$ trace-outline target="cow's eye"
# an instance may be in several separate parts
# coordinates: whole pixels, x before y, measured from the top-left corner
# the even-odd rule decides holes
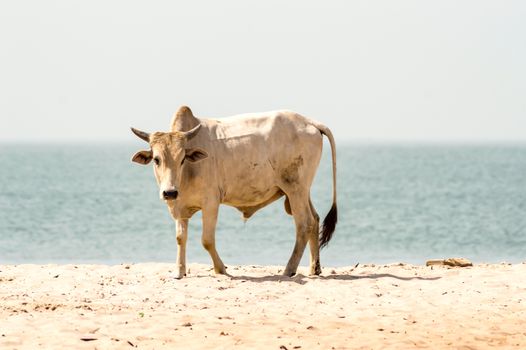
[[[159,165],[160,163],[160,159],[157,157],[155,157],[154,160],[155,165]]]

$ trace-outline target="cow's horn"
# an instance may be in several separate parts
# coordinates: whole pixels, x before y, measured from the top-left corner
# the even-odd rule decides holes
[[[187,141],[192,139],[192,138],[196,136],[201,126],[201,124],[198,124],[197,126],[190,130],[186,132],[182,132],[183,136],[185,137]]]
[[[131,128],[132,132],[136,135],[143,140],[147,142],[149,142],[149,136],[151,136],[147,133],[139,130],[132,127]]]

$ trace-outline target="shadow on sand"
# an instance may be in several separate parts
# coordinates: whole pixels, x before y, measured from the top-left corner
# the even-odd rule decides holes
[[[325,276],[306,276],[298,273],[296,276],[290,277],[279,275],[273,275],[258,277],[241,275],[239,276],[227,275],[233,280],[245,281],[258,283],[267,282],[294,282],[302,285],[307,283],[311,280],[319,279],[324,280],[345,280],[349,281],[363,279],[370,279],[391,278],[402,281],[420,280],[429,281],[439,280],[442,277],[421,277],[417,276],[411,277],[406,277],[389,274],[372,274],[362,275],[340,274],[333,274]]]

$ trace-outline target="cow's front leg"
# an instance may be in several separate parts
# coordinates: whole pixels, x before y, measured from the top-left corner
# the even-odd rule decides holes
[[[177,257],[176,264],[178,268],[178,272],[176,278],[180,279],[186,276],[186,245],[188,233],[188,219],[180,219],[176,221],[176,229],[177,251]]]
[[[202,214],[203,226],[202,239],[202,243],[203,247],[207,250],[211,257],[213,262],[214,268],[215,273],[222,274],[226,274],[226,269],[217,252],[215,245],[215,232],[218,214],[218,205],[206,208],[207,209],[203,208]]]

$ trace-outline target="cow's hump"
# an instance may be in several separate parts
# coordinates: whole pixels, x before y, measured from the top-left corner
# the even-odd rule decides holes
[[[199,124],[199,120],[194,116],[191,110],[188,106],[182,105],[173,116],[171,124],[171,131],[186,131],[190,130]]]

